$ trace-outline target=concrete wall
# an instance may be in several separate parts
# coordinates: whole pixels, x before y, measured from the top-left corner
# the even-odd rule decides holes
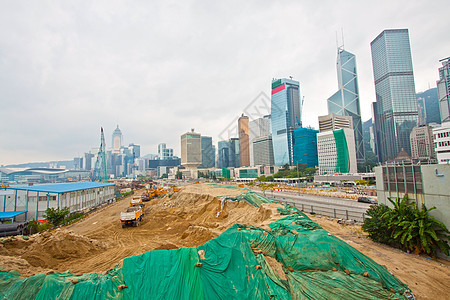
[[[420,204],[425,204],[427,208],[436,207],[436,209],[431,211],[430,214],[450,228],[450,165],[439,164],[434,164],[432,165],[422,165],[421,168],[423,189],[424,193],[417,196],[417,202]],[[383,186],[382,167],[375,167],[376,180],[377,184],[377,192],[378,202],[381,204],[385,204],[392,207],[391,203],[386,199],[389,197],[393,198],[398,197],[403,197],[405,193],[399,193],[384,191]],[[414,199],[416,195],[408,195],[409,199]]]

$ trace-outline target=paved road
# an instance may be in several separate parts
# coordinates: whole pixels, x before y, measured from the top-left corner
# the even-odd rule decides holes
[[[363,215],[370,206],[370,204],[357,202],[357,200],[334,197],[321,196],[305,194],[300,194],[300,195],[287,192],[270,191],[266,191],[266,197],[283,202],[287,202],[293,204],[298,208],[302,209],[307,212],[313,211],[317,213],[333,217],[342,218],[354,219],[358,221],[363,221],[365,216]],[[263,192],[259,190],[252,190],[257,193],[263,195]]]

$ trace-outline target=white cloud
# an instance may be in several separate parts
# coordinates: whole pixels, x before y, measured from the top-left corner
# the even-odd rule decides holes
[[[389,28],[409,28],[417,92],[435,86],[439,58],[450,56],[450,41],[447,37],[448,17],[444,8],[447,1],[436,1],[431,5],[422,1],[385,1],[369,3],[365,1],[322,1],[318,4],[292,1],[201,1],[139,2],[113,1],[29,2],[5,2],[0,5],[0,97],[1,101],[0,164],[45,160],[69,159],[98,146],[100,127],[104,126],[107,146],[116,124],[123,130],[125,142],[141,144],[143,153],[155,153],[157,143],[165,142],[178,152],[181,134],[192,128],[217,140],[218,135],[261,91],[269,94],[271,78],[292,76],[301,82],[301,93],[306,98],[303,112],[304,124],[317,126],[317,115],[326,114],[326,99],[337,90],[335,32],[344,29],[346,49],[357,56],[362,116],[364,121],[370,118],[370,103],[375,100],[370,50],[370,42],[383,30]]]

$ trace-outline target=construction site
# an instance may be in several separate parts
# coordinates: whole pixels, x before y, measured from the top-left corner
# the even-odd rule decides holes
[[[92,212],[79,221],[70,225],[28,236],[2,237],[0,245],[0,298],[6,299],[282,299],[446,299],[450,282],[450,263],[445,260],[432,260],[425,256],[413,255],[369,240],[359,226],[338,224],[336,219],[307,214],[294,207],[281,204],[243,188],[206,183],[189,185],[182,188],[165,191],[155,188],[152,193],[144,189]],[[122,220],[130,212],[136,215],[129,223]]]

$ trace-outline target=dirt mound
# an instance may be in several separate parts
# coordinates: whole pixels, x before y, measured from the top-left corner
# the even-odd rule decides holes
[[[0,249],[0,254],[3,259],[1,264],[7,268],[23,270],[25,268],[36,267],[40,270],[51,269],[62,271],[66,270],[61,268],[61,264],[64,265],[66,261],[76,258],[95,255],[107,248],[104,243],[81,236],[67,230],[58,229],[53,232],[45,232],[41,234],[37,234],[30,236],[28,240],[25,240],[20,236],[5,240]],[[5,266],[4,261],[8,261],[10,256],[17,259],[8,262]]]
[[[237,223],[263,227],[280,217],[277,211],[278,204],[264,204],[258,208],[244,201],[223,200],[222,196],[239,195],[247,191],[243,189],[232,189],[213,186],[206,184],[193,184],[170,196],[155,199],[146,203],[145,215],[139,227],[121,228],[119,213],[128,207],[130,198],[119,201],[62,230],[55,231],[33,236],[27,242],[21,238],[10,239],[0,247],[0,267],[17,270],[26,276],[51,270],[60,271],[70,270],[75,273],[103,272],[113,267],[126,257],[134,255],[138,255],[151,250],[164,250],[182,247],[196,247],[219,235],[233,224]],[[8,257],[15,257],[19,259],[14,263],[4,264]]]

